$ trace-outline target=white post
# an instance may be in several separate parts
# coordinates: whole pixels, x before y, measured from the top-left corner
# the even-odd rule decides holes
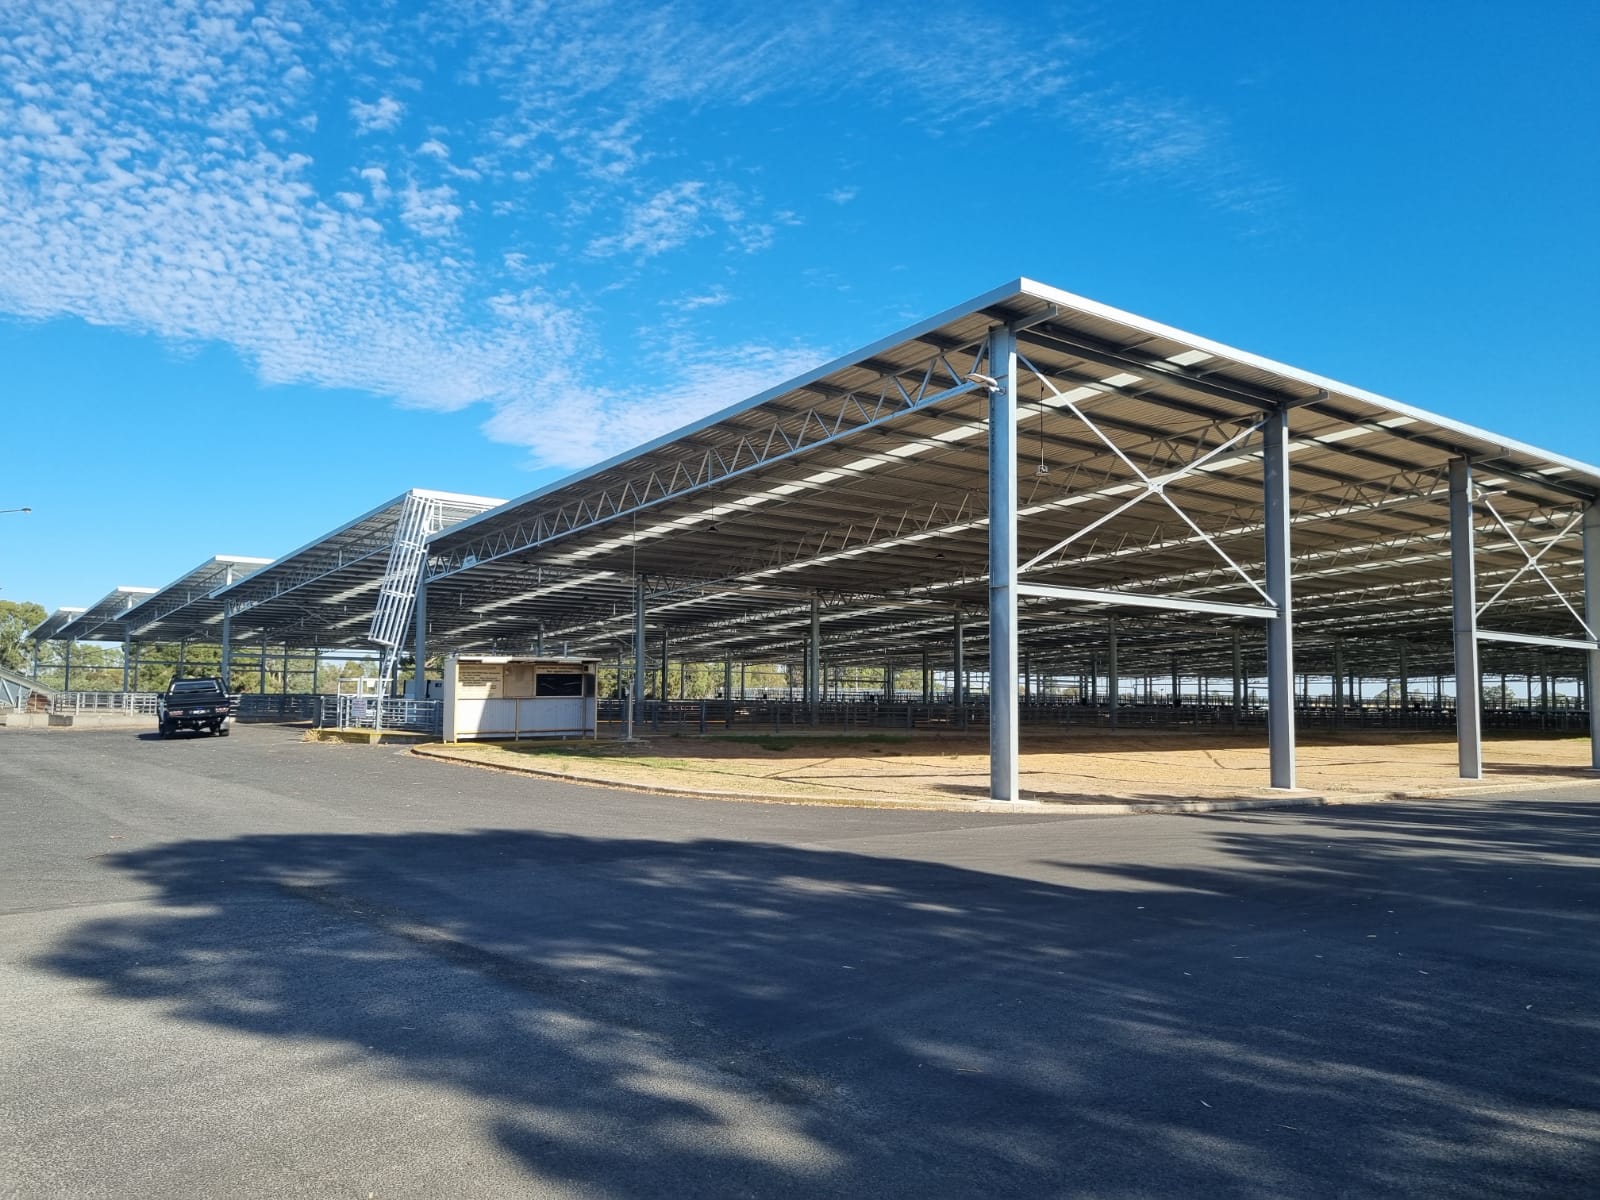
[[[996,383],[989,391],[989,582],[990,752],[991,798],[1010,802],[1019,798],[1019,750],[1017,564],[1018,484],[1016,428],[1017,377],[1014,335],[1009,329],[997,328],[991,332],[989,366]]]
[[[1600,501],[1589,506],[1585,512],[1583,524],[1583,544],[1586,622],[1592,637],[1600,637]],[[1600,772],[1600,648],[1587,653],[1587,679],[1586,696],[1589,718],[1592,769]]]
[[[1451,461],[1449,468],[1453,619],[1459,774],[1464,779],[1482,779],[1481,724],[1481,691],[1476,619],[1476,597],[1471,465],[1464,458]]]
[[[1263,429],[1264,441],[1263,461],[1265,562],[1267,591],[1277,615],[1267,622],[1267,688],[1270,787],[1286,789],[1296,786],[1290,490],[1288,452],[1288,411],[1280,409],[1270,414]]]

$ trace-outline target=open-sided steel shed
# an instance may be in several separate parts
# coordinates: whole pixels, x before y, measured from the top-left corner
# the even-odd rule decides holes
[[[632,646],[636,697],[642,695],[647,629],[670,635],[680,654],[751,661],[804,652],[806,687],[814,698],[822,660],[903,661],[938,645],[987,667],[993,796],[1017,797],[1017,708],[1024,655],[1035,669],[1105,654],[1114,706],[1119,673],[1163,671],[1175,655],[1266,678],[1272,786],[1293,787],[1295,656],[1337,675],[1352,655],[1381,654],[1407,672],[1479,679],[1485,654],[1521,664],[1538,654],[1564,655],[1586,679],[1592,727],[1600,662],[1600,469],[1022,278],[640,448],[433,534],[416,612],[415,653],[491,648],[555,639],[590,654]],[[1456,688],[1462,775],[1481,774],[1479,688]]]

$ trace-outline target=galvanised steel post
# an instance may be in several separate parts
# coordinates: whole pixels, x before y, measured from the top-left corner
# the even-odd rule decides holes
[[[1474,536],[1472,500],[1472,469],[1466,458],[1451,461],[1449,469],[1453,620],[1459,773],[1463,779],[1482,779],[1480,664],[1477,637]]]
[[[1586,622],[1592,637],[1600,637],[1600,501],[1586,508],[1583,523],[1583,544]],[[1600,772],[1600,648],[1587,653],[1587,679],[1586,696],[1589,718],[1592,769]]]
[[[1409,715],[1410,710],[1409,697],[1410,681],[1409,658],[1409,644],[1402,639],[1398,646],[1400,698],[1403,725]]]
[[[1345,690],[1346,678],[1342,638],[1335,637],[1333,648],[1333,661],[1332,686],[1334,711],[1333,716],[1333,725],[1335,729],[1342,728],[1344,707],[1346,700]]]
[[[631,738],[635,727],[643,722],[644,716],[643,701],[645,678],[647,668],[646,657],[645,588],[644,581],[642,577],[636,579],[634,626],[634,665],[632,695],[626,708],[627,718],[624,733],[625,738]]]
[[[991,798],[1010,802],[1019,798],[1019,710],[1017,682],[1018,638],[1018,595],[1017,525],[1018,521],[1017,376],[1014,334],[1010,329],[997,328],[991,332],[989,365],[996,384],[989,389],[989,593],[988,597],[990,745]]]
[[[1235,725],[1242,719],[1244,686],[1242,660],[1242,631],[1236,626],[1232,632],[1233,713]]]
[[[232,656],[231,615],[225,611],[222,623],[222,636],[220,669],[226,690],[232,691],[231,674]]]
[[[416,581],[416,607],[413,612],[413,618],[416,623],[416,633],[411,640],[411,655],[416,661],[416,677],[411,684],[411,694],[419,701],[427,701],[427,670],[422,669],[422,664],[427,661],[427,563],[423,562]],[[314,666],[312,670],[312,691],[318,690]],[[285,675],[288,674],[288,665],[285,661]]]
[[[725,657],[724,664],[724,675],[723,696],[725,707],[725,728],[731,729],[734,724],[733,673],[733,660]]]
[[[129,690],[130,658],[131,648],[130,640],[125,638],[123,642],[122,669],[122,682],[121,691],[126,694]]]
[[[1267,690],[1270,787],[1288,789],[1296,786],[1290,486],[1288,452],[1288,411],[1280,408],[1269,415],[1263,428],[1263,470],[1266,589],[1276,615],[1267,622]]]
[[[958,609],[954,616],[954,637],[952,675],[952,698],[958,714],[958,724],[964,728],[965,722],[963,708],[965,701],[964,628],[964,613]]]
[[[816,726],[820,719],[821,675],[821,647],[820,598],[813,594],[810,603],[810,627],[805,668],[805,691],[809,724]]]
[[[1118,711],[1120,696],[1120,679],[1118,657],[1117,618],[1112,614],[1108,619],[1108,679],[1107,696],[1109,716],[1109,726],[1115,729],[1118,725]]]

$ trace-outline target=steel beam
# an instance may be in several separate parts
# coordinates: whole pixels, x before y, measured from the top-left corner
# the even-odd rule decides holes
[[[1590,640],[1479,629],[1476,634],[1477,640],[1520,644],[1550,648],[1588,654],[1600,649],[1600,642]]]
[[[1270,787],[1284,789],[1296,787],[1294,696],[1292,568],[1288,411],[1282,409],[1270,414],[1263,428],[1264,552],[1267,591],[1277,618],[1267,622],[1267,690]]]
[[[1017,522],[1018,490],[1016,417],[1017,409],[1017,366],[1014,333],[1008,328],[997,328],[991,333],[989,366],[996,385],[989,387],[988,448],[989,518],[988,530],[989,570],[988,608],[989,636],[990,798],[1010,802],[1019,798],[1018,600]]]
[[[1468,460],[1457,458],[1450,462],[1450,510],[1453,622],[1459,774],[1464,779],[1482,779],[1481,714],[1481,688],[1477,631],[1472,484],[1472,470]]]
[[[1015,589],[1018,596],[1079,601],[1090,603],[1159,609],[1187,613],[1241,617],[1260,620],[1275,620],[1278,611],[1271,607],[1196,600],[1175,597],[1171,598],[1144,594],[1020,582]]]

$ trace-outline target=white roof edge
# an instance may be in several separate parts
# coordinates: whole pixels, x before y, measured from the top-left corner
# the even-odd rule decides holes
[[[1544,459],[1550,463],[1588,476],[1590,482],[1600,487],[1600,468],[1496,433],[1323,376],[1248,352],[1027,278],[1018,281],[1019,289],[1032,297],[1129,326],[1151,334],[1179,342],[1235,362],[1273,373],[1294,381],[1439,426],[1443,430],[1492,444],[1498,450]]]
[[[269,565],[276,559],[246,556],[229,555],[215,555],[207,562],[234,564]]]
[[[597,464],[572,473],[530,492],[502,503],[502,508],[531,503],[556,490],[571,486],[628,461],[645,455],[827,376],[832,373],[855,365],[867,358],[932,331],[952,321],[967,317],[995,304],[1027,294],[1024,285],[1030,281],[1020,278],[1010,284],[990,290],[962,305],[954,306],[850,353],[835,358],[819,366],[650,441],[622,452]],[[492,516],[494,509],[463,521],[430,537],[429,544],[456,534]]]
[[[490,507],[497,507],[506,503],[505,499],[428,489],[412,488],[406,494],[441,500],[473,504],[480,504]]]

